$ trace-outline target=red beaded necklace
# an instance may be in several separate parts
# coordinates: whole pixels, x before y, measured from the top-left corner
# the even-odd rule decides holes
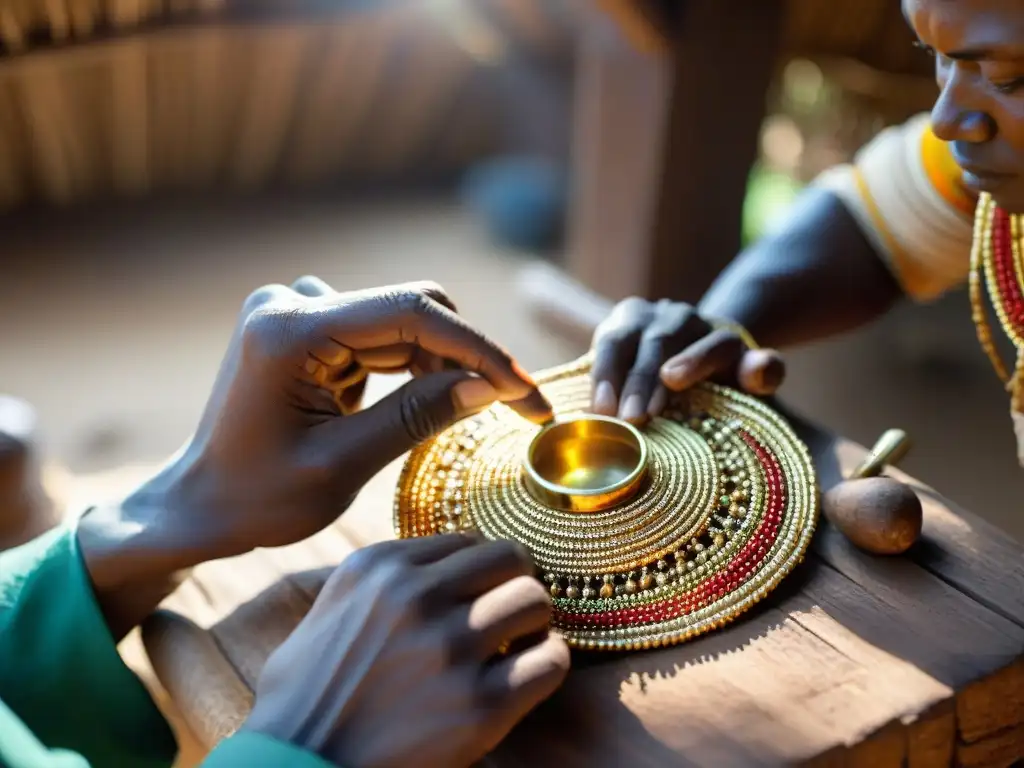
[[[1017,421],[1017,414],[1024,414],[1024,248],[1021,241],[1024,230],[1021,215],[1008,213],[996,205],[990,195],[983,193],[979,199],[976,211],[969,284],[973,318],[980,343],[996,371],[1011,393],[1011,410]],[[983,295],[983,283],[988,293],[992,308],[1002,328],[1017,349],[1017,360],[1012,374],[1002,359],[995,346]],[[1019,433],[1023,425],[1018,424]]]

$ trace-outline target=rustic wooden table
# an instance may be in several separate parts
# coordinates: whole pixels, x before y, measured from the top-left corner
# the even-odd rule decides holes
[[[807,560],[768,601],[732,627],[675,648],[621,656],[577,657],[568,684],[522,724],[487,762],[494,765],[769,765],[799,763],[869,766],[1005,766],[1024,756],[1024,560],[1021,547],[1006,535],[912,480],[925,505],[923,540],[905,557],[882,559],[856,551],[832,526],[822,522]],[[288,548],[261,551],[203,566],[144,628],[144,640],[158,676],[202,742],[211,745],[237,727],[251,706],[253,688],[266,658],[305,614],[324,578],[324,571],[360,545],[392,536],[391,509],[397,463],[376,477],[341,521],[318,536]],[[863,456],[863,448],[805,425],[800,428],[816,459],[823,488],[828,488]]]

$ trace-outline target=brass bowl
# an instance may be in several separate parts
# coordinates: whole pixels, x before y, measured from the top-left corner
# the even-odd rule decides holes
[[[619,419],[591,414],[581,414],[557,420],[540,430],[531,442],[523,466],[524,484],[535,500],[549,507],[565,511],[594,512],[607,509],[627,501],[639,491],[646,475],[648,456],[648,448],[644,437],[635,427]]]

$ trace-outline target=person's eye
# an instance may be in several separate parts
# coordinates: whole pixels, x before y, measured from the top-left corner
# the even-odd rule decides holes
[[[992,81],[992,84],[995,89],[1001,93],[1008,94],[1012,94],[1024,88],[1024,77],[1018,77],[1007,80],[997,81]]]
[[[917,49],[924,51],[928,55],[934,57],[936,56],[936,52],[934,48],[925,44],[920,41],[915,40],[913,43],[914,47],[919,48]]]

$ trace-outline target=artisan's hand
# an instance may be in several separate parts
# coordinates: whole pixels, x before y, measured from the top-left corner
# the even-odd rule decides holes
[[[317,278],[304,278],[291,287],[267,286],[248,298],[199,428],[178,464],[185,469],[177,483],[185,496],[195,530],[208,533],[233,551],[291,543],[317,532],[339,516],[363,486],[380,469],[418,443],[500,399],[527,417],[541,422],[551,417],[550,407],[530,378],[507,353],[459,317],[442,289],[434,284],[415,284],[338,294]],[[367,410],[358,410],[366,378],[370,372],[406,372],[420,375]]]
[[[681,391],[699,382],[712,379],[727,382],[755,395],[769,395],[775,391],[785,375],[781,357],[773,350],[751,349],[735,329],[716,327],[689,305],[665,300],[653,302],[631,297],[619,303],[596,331],[593,342],[594,360],[592,368],[593,410],[599,414],[614,415],[637,424],[659,414],[666,404],[669,391]]]
[[[78,532],[86,564],[115,637],[143,618],[169,588],[169,575],[197,563],[305,539],[337,518],[374,473],[418,443],[499,399],[534,421],[544,422],[552,416],[550,406],[529,377],[507,353],[460,318],[440,286],[419,284],[337,294],[319,279],[306,277],[289,287],[267,285],[246,301],[199,427],[188,443],[160,473],[119,506],[96,509],[84,516]],[[358,409],[368,373],[410,371],[417,377],[367,410]]]
[[[477,543],[462,534],[385,542],[356,552],[337,569],[298,628],[269,659],[257,685],[255,708],[243,727],[302,747],[344,768],[406,766],[455,768],[471,765],[493,749],[522,717],[559,687],[570,665],[565,641],[548,631],[551,608],[546,590],[532,575],[532,565],[520,547],[506,542]],[[506,657],[498,654],[506,643],[512,648]]]

